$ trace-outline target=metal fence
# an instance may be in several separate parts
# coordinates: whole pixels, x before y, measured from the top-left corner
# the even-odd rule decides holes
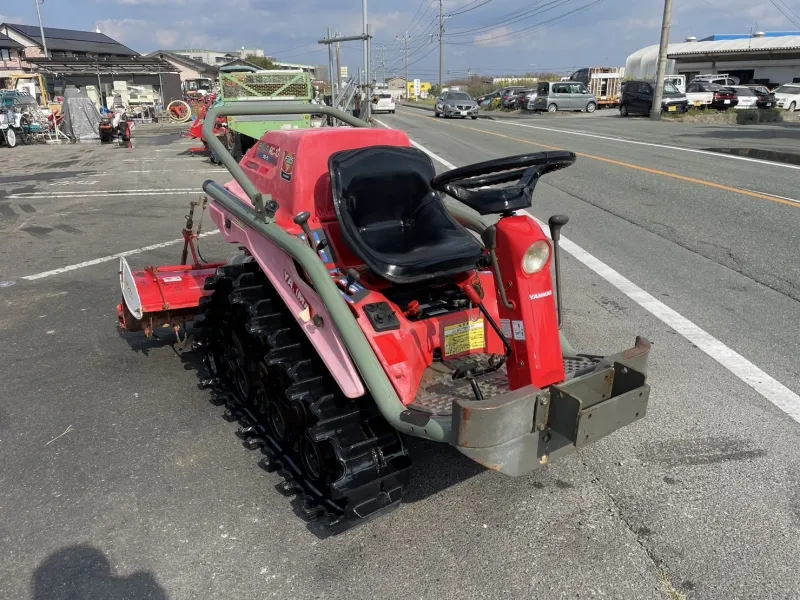
[[[226,101],[249,100],[268,100],[272,99],[291,100],[311,100],[313,96],[310,74],[300,71],[266,71],[262,72],[246,72],[220,73],[220,85],[222,98]]]

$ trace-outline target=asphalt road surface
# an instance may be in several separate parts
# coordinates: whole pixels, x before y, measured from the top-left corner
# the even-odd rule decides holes
[[[563,147],[581,154],[573,167],[547,176],[538,184],[532,214],[543,220],[555,213],[569,214],[564,272],[565,330],[574,345],[587,352],[608,353],[631,346],[637,333],[654,341],[650,364],[651,404],[647,418],[529,476],[513,479],[480,468],[446,446],[409,440],[415,468],[412,486],[400,510],[336,538],[319,538],[294,513],[290,502],[274,489],[280,478],[257,469],[258,454],[246,451],[197,383],[196,365],[176,355],[167,342],[151,345],[121,338],[116,331],[117,253],[129,251],[132,266],[178,262],[181,220],[204,178],[228,179],[204,158],[185,156],[189,143],[162,127],[139,128],[133,149],[93,145],[1,148],[0,199],[0,598],[46,600],[86,599],[377,598],[464,598],[793,599],[800,597],[800,379],[798,330],[800,326],[800,208],[796,169],[671,148],[750,144],[742,135],[784,136],[783,144],[800,148],[796,130],[705,128],[710,143],[682,143],[673,126],[639,120],[619,127],[640,145],[614,141],[613,119],[550,119],[535,123],[436,120],[425,112],[401,109],[378,120],[405,131],[439,159],[437,169],[513,154]],[[232,251],[210,234],[200,247],[208,260],[226,258]]]

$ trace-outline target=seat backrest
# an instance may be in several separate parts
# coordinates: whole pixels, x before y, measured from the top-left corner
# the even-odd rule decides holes
[[[341,224],[344,219],[362,231],[376,225],[394,223],[400,226],[415,215],[420,207],[431,202],[442,202],[429,183],[436,174],[431,159],[417,148],[379,146],[339,152],[332,155],[329,161],[334,205]]]

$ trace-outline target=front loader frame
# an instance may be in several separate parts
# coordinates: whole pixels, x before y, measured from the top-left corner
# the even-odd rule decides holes
[[[297,261],[304,270],[327,309],[374,402],[385,419],[398,431],[414,436],[454,445],[463,453],[487,467],[512,475],[528,472],[538,463],[546,464],[549,458],[568,453],[644,416],[649,395],[645,379],[650,342],[638,337],[634,348],[598,360],[596,366],[546,390],[530,386],[481,402],[458,402],[451,416],[427,415],[421,419],[403,404],[327,268],[314,249],[277,225],[273,219],[279,203],[269,195],[262,194],[223,145],[213,134],[213,124],[218,117],[271,114],[321,113],[354,127],[369,127],[367,123],[329,106],[279,107],[263,102],[243,102],[209,109],[204,125],[204,134],[210,146],[252,202],[251,207],[212,179],[204,182],[203,189],[220,206],[265,237]],[[446,202],[446,206],[456,220],[469,229],[480,232],[491,224],[467,207],[455,201]]]

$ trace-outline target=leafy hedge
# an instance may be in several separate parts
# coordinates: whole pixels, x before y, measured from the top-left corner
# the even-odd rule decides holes
[[[768,109],[764,110],[754,109],[749,109],[745,110],[738,110],[736,113],[736,120],[737,124],[746,124],[769,123],[783,122],[783,116],[782,111],[775,109]]]

